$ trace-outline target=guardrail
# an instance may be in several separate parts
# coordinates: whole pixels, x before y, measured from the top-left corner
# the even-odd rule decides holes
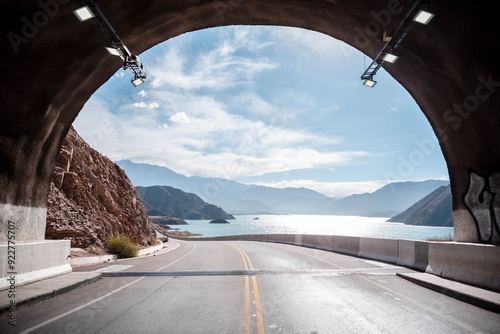
[[[457,281],[495,290],[500,291],[500,246],[469,243],[416,241],[412,240],[371,238],[329,235],[289,234],[270,234],[268,235],[248,235],[196,238],[190,238],[170,237],[183,240],[210,241],[239,240],[282,243],[330,251],[365,258],[382,261],[415,269]]]

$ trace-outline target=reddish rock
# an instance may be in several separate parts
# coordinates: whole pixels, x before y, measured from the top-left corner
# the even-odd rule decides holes
[[[93,149],[71,128],[61,146],[52,176],[48,201],[48,209],[46,231],[46,239],[70,239],[72,247],[85,248],[91,246],[103,247],[107,236],[123,234],[128,236],[135,242],[141,246],[153,245],[156,241],[156,234],[151,225],[145,209],[137,194],[135,189],[123,170],[106,157]]]

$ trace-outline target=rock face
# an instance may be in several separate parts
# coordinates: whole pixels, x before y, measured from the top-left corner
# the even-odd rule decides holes
[[[150,220],[154,223],[164,225],[189,225],[188,223],[181,219],[180,218],[163,216],[149,216]]]
[[[452,198],[450,186],[442,186],[431,193],[419,201],[403,212],[395,216],[388,220],[390,222],[399,222],[410,225],[431,226],[453,227],[452,206]]]
[[[71,246],[85,248],[93,245],[103,247],[107,236],[123,234],[128,236],[135,242],[141,246],[153,245],[156,241],[156,235],[154,230],[151,226],[145,209],[138,196],[135,189],[123,170],[92,148],[71,128],[61,146],[51,180],[47,214],[46,239],[71,239]]]
[[[229,222],[223,219],[219,218],[216,219],[211,221],[210,220],[210,224],[229,224]]]
[[[201,219],[214,219],[218,218],[229,219],[234,219],[234,216],[227,213],[221,208],[203,201],[200,197],[195,194],[185,192],[179,189],[167,186],[160,186],[142,187],[138,186],[136,189],[149,215],[160,215],[185,219],[190,219],[194,220]]]

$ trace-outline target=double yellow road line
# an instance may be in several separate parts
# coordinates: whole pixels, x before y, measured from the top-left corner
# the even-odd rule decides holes
[[[263,319],[262,310],[257,282],[256,277],[251,275],[253,294],[255,305],[256,322],[257,334],[265,334]],[[250,283],[249,276],[245,276],[245,302],[244,325],[244,334],[250,334],[251,325],[250,318],[251,302],[250,293]],[[234,245],[228,244],[239,252],[242,257],[244,264],[246,270],[255,270],[247,254],[240,248]]]

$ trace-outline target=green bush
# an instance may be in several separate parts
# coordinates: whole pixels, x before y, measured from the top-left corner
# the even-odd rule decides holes
[[[124,258],[137,257],[140,247],[134,243],[129,237],[122,235],[118,235],[120,236],[108,237],[106,240],[105,247],[107,251],[113,254],[117,254],[120,258]]]

